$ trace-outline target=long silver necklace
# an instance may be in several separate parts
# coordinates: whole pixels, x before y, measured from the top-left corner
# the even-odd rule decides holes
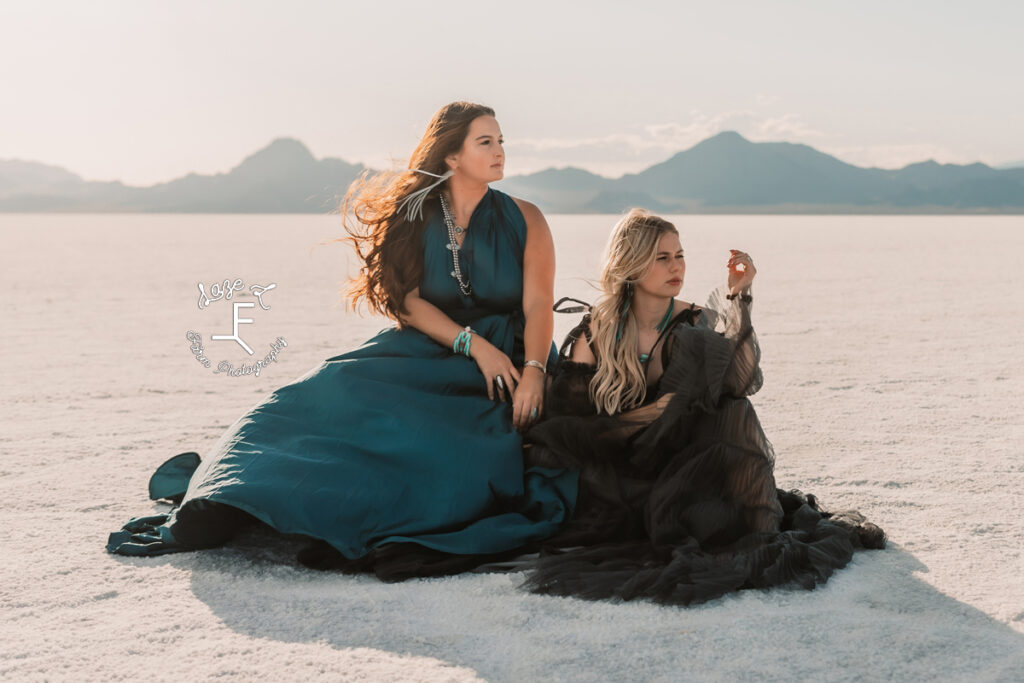
[[[440,198],[444,221],[446,225],[450,242],[446,246],[452,253],[454,270],[449,274],[457,280],[460,289],[463,295],[468,296],[472,293],[472,289],[468,279],[464,280],[461,269],[459,256],[460,246],[456,240],[456,233],[461,234],[465,230],[455,225],[453,218],[443,194],[441,193]]]

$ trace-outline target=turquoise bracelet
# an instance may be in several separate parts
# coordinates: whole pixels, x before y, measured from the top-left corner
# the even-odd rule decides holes
[[[467,335],[465,331],[460,331],[458,335],[455,338],[452,348],[453,353],[462,353],[462,349],[465,343]]]
[[[464,330],[460,331],[454,340],[452,348],[453,353],[460,353],[468,357],[470,353],[472,334],[471,328],[467,327]]]

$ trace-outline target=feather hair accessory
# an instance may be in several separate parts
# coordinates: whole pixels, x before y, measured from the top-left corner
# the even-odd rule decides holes
[[[406,213],[406,219],[410,222],[417,220],[422,219],[422,206],[428,194],[435,188],[453,175],[453,171],[449,170],[443,174],[439,175],[419,169],[410,169],[408,170],[437,178],[439,179],[431,184],[406,196],[398,206],[396,210],[396,214],[402,213],[403,207],[408,206]]]

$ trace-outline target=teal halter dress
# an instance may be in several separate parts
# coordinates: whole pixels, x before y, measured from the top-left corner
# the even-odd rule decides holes
[[[483,377],[475,362],[412,328],[389,327],[350,352],[328,358],[299,379],[273,392],[231,426],[191,475],[182,502],[168,514],[135,518],[108,538],[108,551],[128,555],[152,555],[195,549],[175,532],[179,518],[203,526],[204,509],[240,510],[284,533],[302,534],[325,541],[348,558],[360,558],[383,544],[410,542],[450,554],[498,554],[553,535],[571,516],[577,493],[576,471],[523,466],[522,438],[512,424],[510,404],[489,399]],[[419,295],[437,306],[461,326],[468,325],[502,351],[520,368],[524,361],[522,294],[526,220],[510,196],[489,188],[472,215],[460,253],[460,266],[472,285],[472,294],[463,296],[452,273],[452,253],[439,207],[430,207],[423,233],[424,269]],[[547,364],[553,366],[558,354],[552,343]]]

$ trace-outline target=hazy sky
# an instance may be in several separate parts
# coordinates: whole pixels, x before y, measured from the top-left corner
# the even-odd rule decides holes
[[[498,2],[219,2],[215,0],[56,2],[22,0],[0,4],[0,156],[60,165],[89,179],[149,184],[186,174],[224,172],[278,136],[298,137],[318,157],[333,156],[378,167],[405,161],[434,110],[453,98],[480,101],[495,107],[506,138],[508,175],[572,164],[611,176],[641,169],[722,130],[735,130],[749,139],[803,142],[853,164],[894,168],[930,158],[943,162],[1000,164],[1024,159],[1024,40],[1024,5],[1002,1],[856,2],[604,2]]]

